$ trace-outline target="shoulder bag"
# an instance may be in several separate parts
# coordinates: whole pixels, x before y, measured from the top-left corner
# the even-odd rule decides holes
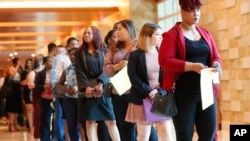
[[[175,90],[175,86],[173,86],[172,90],[169,92],[166,91],[161,88],[158,89],[158,91],[153,100],[153,103],[150,111],[155,114],[167,117],[172,117],[176,115],[177,113],[177,108],[176,106],[174,94]],[[164,69],[160,68],[159,75],[159,81],[161,87],[163,75],[163,70]]]

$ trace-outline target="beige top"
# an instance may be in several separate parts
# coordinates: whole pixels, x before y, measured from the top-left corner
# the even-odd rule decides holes
[[[159,65],[157,59],[158,61],[158,53],[157,51],[155,52],[147,52],[145,55],[146,59],[146,63],[148,75],[149,84],[151,88],[157,88],[159,85],[158,79],[159,75]]]

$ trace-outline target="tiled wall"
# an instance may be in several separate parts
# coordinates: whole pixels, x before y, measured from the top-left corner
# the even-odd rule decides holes
[[[250,0],[203,0],[202,13],[200,25],[210,31],[213,35],[216,41],[223,63],[223,73],[221,79],[221,83],[219,101],[221,106],[222,118],[222,129],[228,130],[230,124],[250,124]]]
[[[136,28],[138,33],[137,38],[139,34],[139,32],[141,28],[144,24],[149,22],[150,23],[157,23],[157,13],[156,4],[155,0],[130,0],[130,17],[136,24]]]
[[[222,130],[229,130],[229,124],[250,124],[250,0],[202,0],[203,5],[201,10],[202,10],[200,25],[208,30],[214,37],[218,47],[223,63],[223,73],[221,77],[221,83],[219,101],[221,106],[220,107],[222,114]],[[157,21],[156,4],[154,0],[138,0],[136,1],[130,0],[129,13],[128,17],[133,20],[136,24],[138,33],[143,24],[147,22],[151,22],[156,23]]]

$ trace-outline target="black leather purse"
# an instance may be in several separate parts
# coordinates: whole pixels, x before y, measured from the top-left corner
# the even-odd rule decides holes
[[[168,117],[172,117],[176,115],[177,113],[177,109],[175,101],[174,92],[174,90],[173,90],[170,92],[165,91],[165,93],[163,89],[161,89],[155,96],[153,100],[153,102],[152,107],[150,111],[155,114],[158,115]]]
[[[174,86],[170,92],[168,92],[161,88],[158,88],[158,91],[153,100],[153,102],[152,107],[150,111],[155,114],[158,115],[168,117],[172,117],[176,115],[177,113],[177,109],[175,101],[174,92],[175,92],[175,88]],[[161,84],[163,76],[163,71],[160,67],[159,76],[159,81],[161,87]]]

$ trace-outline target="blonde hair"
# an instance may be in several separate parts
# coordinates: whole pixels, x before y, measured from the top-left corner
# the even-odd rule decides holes
[[[142,50],[146,52],[149,50],[150,44],[150,39],[155,31],[158,29],[162,29],[161,28],[159,25],[151,23],[148,23],[144,24],[140,32],[137,44],[137,49]]]

